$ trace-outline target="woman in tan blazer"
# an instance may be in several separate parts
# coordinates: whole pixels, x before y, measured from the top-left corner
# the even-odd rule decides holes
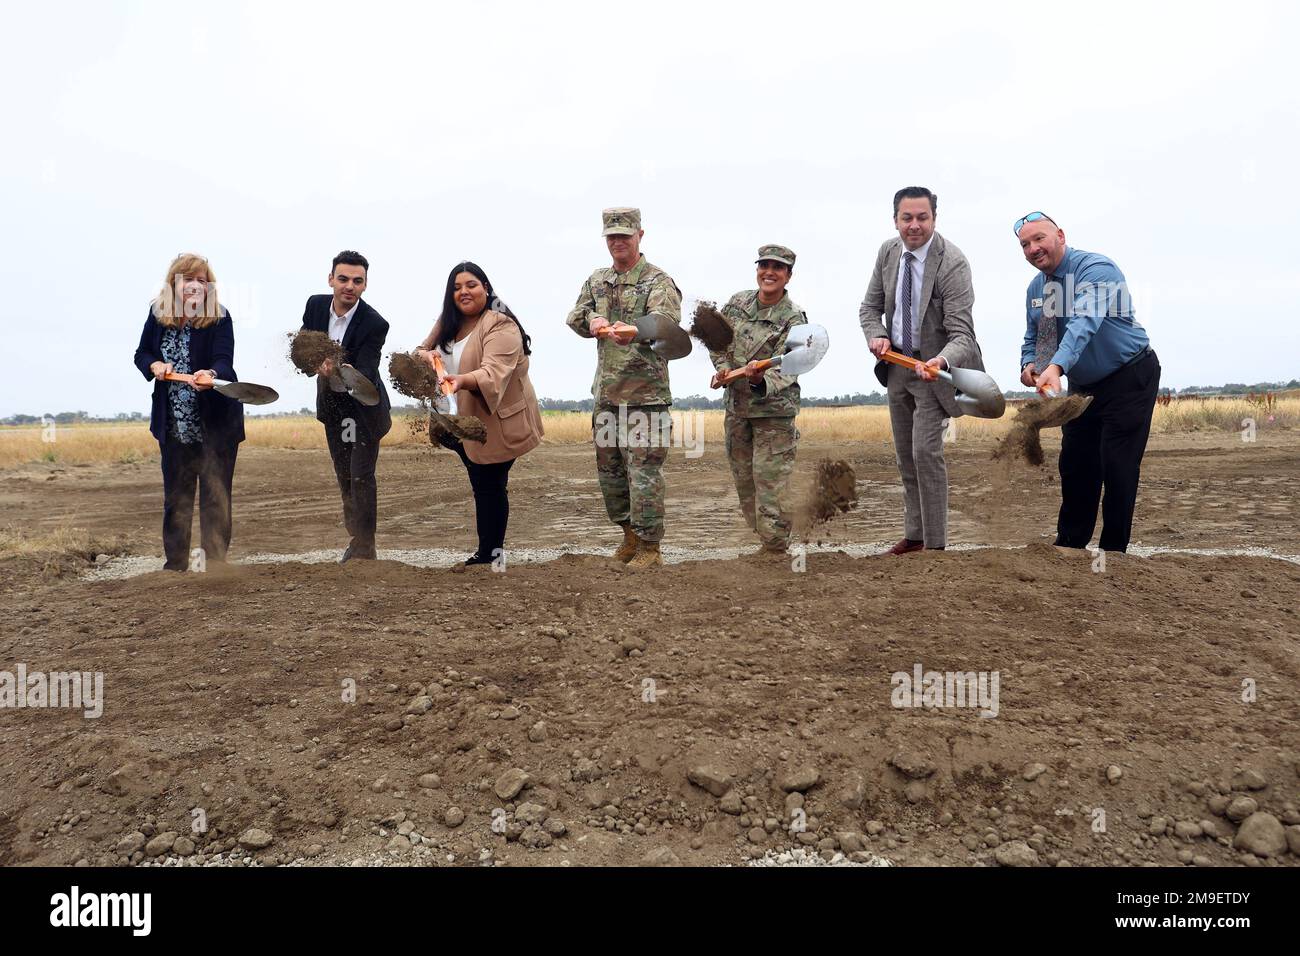
[[[540,444],[543,426],[536,396],[528,377],[530,338],[509,308],[496,296],[485,272],[469,261],[459,263],[449,274],[441,315],[416,352],[438,351],[446,368],[445,382],[451,384],[452,413],[480,418],[488,432],[485,442],[463,441],[447,435],[439,441],[458,454],[467,469],[475,501],[478,548],[465,565],[489,564],[502,555],[509,511],[507,488],[509,470],[516,459]]]

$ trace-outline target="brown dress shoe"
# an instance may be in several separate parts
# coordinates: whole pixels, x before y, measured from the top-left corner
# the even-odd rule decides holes
[[[923,542],[904,538],[898,542],[886,553],[896,556],[925,550]]]

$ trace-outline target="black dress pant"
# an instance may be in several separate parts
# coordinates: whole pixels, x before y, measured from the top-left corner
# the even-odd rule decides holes
[[[335,400],[330,405],[325,423],[326,438],[343,504],[344,523],[354,546],[364,552],[374,549],[377,518],[377,490],[375,474],[380,441],[369,428],[366,418],[354,412],[352,400]]]
[[[1148,351],[1143,357],[1089,386],[1071,386],[1070,393],[1093,395],[1093,401],[1083,415],[1063,426],[1059,465],[1062,499],[1058,520],[1056,545],[1085,549],[1095,528],[1100,501],[1103,525],[1098,547],[1104,551],[1126,552],[1129,543],[1140,475],[1140,465],[1146,447],[1162,369],[1154,352]]]
[[[225,561],[232,530],[231,491],[238,447],[238,442],[204,442],[185,444],[170,435],[160,445],[164,492],[163,539],[167,570],[186,571],[189,565],[192,524],[196,485],[198,489],[201,543],[206,561]]]
[[[504,551],[504,541],[509,517],[508,476],[515,459],[493,464],[477,464],[468,457],[461,441],[452,436],[443,434],[439,439],[441,444],[457,453],[467,469],[475,502],[478,548],[473,558],[483,561],[491,561]]]

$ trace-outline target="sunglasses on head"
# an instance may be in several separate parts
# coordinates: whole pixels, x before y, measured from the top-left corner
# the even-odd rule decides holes
[[[1041,211],[1034,211],[1016,220],[1013,229],[1014,234],[1018,236],[1024,225],[1028,223],[1043,220],[1051,222],[1054,226],[1057,225],[1051,218]]]

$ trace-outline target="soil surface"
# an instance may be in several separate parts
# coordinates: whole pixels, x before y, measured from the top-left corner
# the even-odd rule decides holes
[[[29,466],[0,473],[0,524],[40,533],[71,526],[90,529],[106,558],[41,555],[0,561],[0,671],[103,673],[103,716],[62,708],[0,709],[0,864],[411,864],[464,865],[735,864],[797,846],[821,857],[915,865],[1294,865],[1300,862],[1300,661],[1296,614],[1300,585],[1300,434],[1154,436],[1145,461],[1132,554],[1104,556],[1053,549],[1059,433],[1044,432],[1047,466],[992,460],[992,441],[946,445],[951,489],[950,551],[878,557],[901,533],[901,489],[889,444],[803,444],[799,467],[843,460],[856,476],[857,506],[818,529],[825,545],[787,559],[734,558],[758,544],[741,517],[720,446],[693,460],[674,449],[667,466],[666,567],[637,573],[603,559],[622,539],[604,515],[590,446],[543,446],[513,466],[507,565],[452,569],[475,545],[472,498],[463,465],[448,451],[431,447],[383,450],[379,460],[379,548],[382,561],[334,563],[347,538],[327,452],[244,449],[235,475],[232,565],[200,574],[136,573],[161,560],[159,465]],[[985,699],[962,701],[903,685],[919,671],[979,674]]]

